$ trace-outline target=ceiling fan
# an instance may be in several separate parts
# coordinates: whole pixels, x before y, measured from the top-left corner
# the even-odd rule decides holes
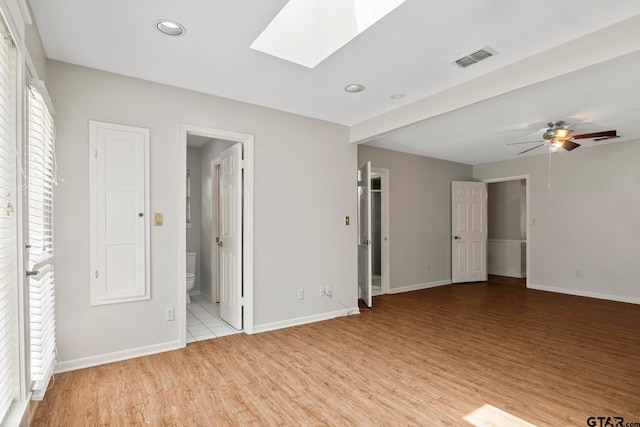
[[[561,148],[570,151],[581,146],[573,140],[581,139],[594,139],[594,141],[601,141],[620,137],[616,130],[612,130],[592,133],[572,135],[573,130],[567,128],[570,127],[563,121],[553,121],[548,123],[549,128],[544,132],[542,141],[534,141],[510,143],[506,145],[526,144],[540,142],[540,144],[536,146],[518,153],[517,155],[523,154],[543,146],[549,144],[552,152],[558,152]]]

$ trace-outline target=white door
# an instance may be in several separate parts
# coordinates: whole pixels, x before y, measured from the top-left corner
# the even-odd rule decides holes
[[[358,246],[359,252],[358,256],[359,262],[359,298],[363,300],[368,307],[372,307],[372,261],[371,238],[371,188],[370,184],[371,174],[371,163],[369,161],[358,170],[359,219],[358,220],[359,231]]]
[[[487,261],[486,257],[487,243],[487,184],[480,182],[474,182],[452,181],[452,188],[452,283],[487,281]]]
[[[91,281],[91,304],[96,305],[149,299],[149,259],[148,254],[149,236],[148,165],[148,149],[149,133],[148,129],[90,121],[90,175]]]
[[[242,329],[242,144],[238,143],[223,152],[220,158],[219,180],[219,198],[220,236],[219,247],[220,261],[219,265],[220,291],[220,314],[221,318],[236,329]]]

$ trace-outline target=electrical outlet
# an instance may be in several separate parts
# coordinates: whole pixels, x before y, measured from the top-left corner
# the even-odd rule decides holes
[[[427,266],[427,271],[430,271],[431,270],[431,266],[429,263]]]
[[[304,289],[298,289],[297,298],[299,300],[303,300],[304,298]]]
[[[321,297],[326,296],[326,287],[324,286],[320,286],[319,295]]]
[[[326,296],[331,297],[332,295],[332,286],[326,286],[325,288],[325,292]]]
[[[175,319],[175,310],[173,307],[169,307],[165,309],[165,320],[168,321],[174,321]]]
[[[582,278],[583,274],[582,269],[579,269],[579,268],[575,270],[575,277],[578,278]]]

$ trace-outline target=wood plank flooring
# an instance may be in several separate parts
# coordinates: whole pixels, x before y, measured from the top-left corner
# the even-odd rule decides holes
[[[524,422],[540,426],[586,426],[588,417],[619,416],[626,422],[640,422],[640,306],[530,290],[520,285],[488,283],[453,285],[413,292],[375,297],[373,310],[352,316],[250,336],[241,334],[190,344],[185,349],[57,375],[54,384],[36,410],[31,424],[35,426],[117,426],[140,425],[164,426],[283,425],[287,426],[358,425],[472,426],[462,418],[487,404]],[[493,425],[505,425],[495,418]]]

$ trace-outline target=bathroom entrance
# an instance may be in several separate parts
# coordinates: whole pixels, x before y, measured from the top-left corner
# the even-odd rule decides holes
[[[181,125],[181,147],[184,151],[185,198],[186,202],[184,250],[179,254],[181,258],[189,252],[186,263],[181,263],[185,273],[184,299],[185,303],[184,317],[180,315],[179,320],[184,320],[184,343],[244,331],[250,334],[253,330],[252,241],[253,189],[253,136],[190,125]],[[192,303],[187,305],[188,298]]]
[[[390,272],[389,267],[389,170],[381,168],[372,167],[371,178],[371,219],[372,253],[372,295],[374,296],[389,293]]]

